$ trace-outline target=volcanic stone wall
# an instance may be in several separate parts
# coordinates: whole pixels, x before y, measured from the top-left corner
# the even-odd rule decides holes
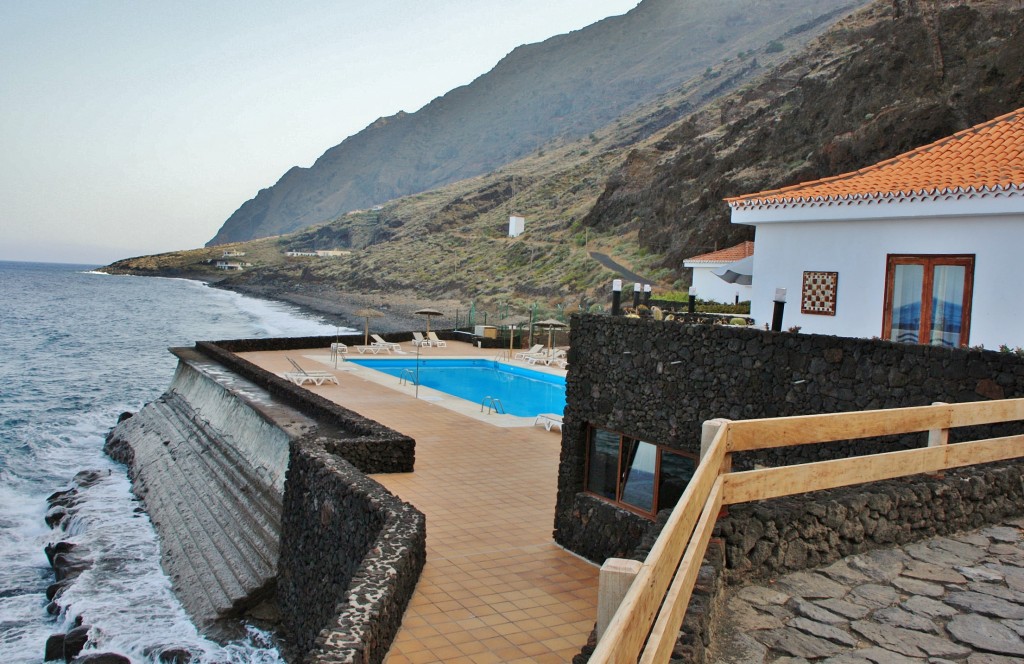
[[[979,528],[1024,513],[1024,462],[1015,461],[965,467],[947,472],[944,477],[921,475],[746,504],[730,506],[728,515],[718,519],[715,533],[725,541],[726,571],[729,580],[772,577],[827,564],[846,556],[872,549],[901,545],[935,536]]]
[[[772,332],[757,329],[578,314],[573,321],[555,524],[555,540],[573,551],[599,562],[610,556],[624,556],[634,549],[648,520],[583,493],[588,424],[691,453],[699,453],[701,423],[712,418],[745,419],[926,405],[936,402],[961,402],[1024,396],[1024,359],[1012,353],[901,344],[877,340]],[[849,441],[768,450],[734,457],[735,468],[805,462],[923,446],[925,433],[895,438]],[[950,441],[1022,432],[1020,423],[951,431]]]
[[[306,662],[381,662],[400,626],[403,613],[413,593],[426,557],[424,515],[361,473],[352,464],[325,449],[324,439],[304,438],[292,442],[285,492],[278,581],[278,599],[285,629]]]

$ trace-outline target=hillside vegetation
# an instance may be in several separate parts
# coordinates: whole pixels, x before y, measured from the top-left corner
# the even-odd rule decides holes
[[[688,278],[679,267],[685,257],[750,238],[751,229],[730,226],[722,198],[858,169],[1024,105],[1024,8],[1015,0],[917,5],[921,12],[894,2],[877,2],[840,21],[798,53],[790,43],[743,54],[706,71],[580,140],[553,140],[524,158],[488,174],[387,203],[378,209],[351,212],[329,223],[288,235],[238,245],[256,265],[221,282],[229,287],[270,296],[301,292],[326,298],[339,292],[408,293],[436,299],[560,303],[605,302],[611,273],[589,255],[597,250],[652,280],[659,290],[685,287]],[[201,261],[221,252],[220,247],[118,262],[110,272],[215,274]],[[352,254],[336,258],[284,258],[284,250],[349,248]],[[509,214],[526,216],[527,233],[514,240],[506,236]]]

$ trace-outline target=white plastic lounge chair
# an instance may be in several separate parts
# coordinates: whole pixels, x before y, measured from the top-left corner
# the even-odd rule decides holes
[[[285,372],[284,377],[297,385],[303,385],[306,383],[311,383],[318,386],[322,385],[326,382],[332,382],[337,385],[338,381],[334,375],[326,371],[308,371],[304,369],[293,359],[288,356],[288,360],[296,371],[292,372]]]
[[[390,352],[400,350],[401,348],[400,344],[386,341],[376,333],[369,336],[375,340],[371,345],[386,348]]]
[[[375,355],[383,351],[390,353],[391,349],[385,346],[371,345],[367,346],[363,345],[358,345],[354,347],[360,354],[364,354],[369,352]]]
[[[563,418],[561,415],[550,413],[536,415],[534,425],[542,424],[548,432],[553,428],[557,428],[560,433],[562,430]]]
[[[427,337],[432,345],[439,347],[446,347],[446,342],[438,338],[435,332],[428,332]]]
[[[330,348],[331,360],[336,361],[339,355],[344,355],[348,353],[348,348],[346,344],[338,342],[339,343],[331,343]]]
[[[424,338],[423,334],[419,332],[413,332],[413,342],[414,346],[423,347],[430,347],[432,344],[429,339]]]
[[[544,346],[543,344],[536,344],[529,349],[529,350],[516,353],[513,357],[518,360],[526,360],[528,357],[537,355],[543,350]]]

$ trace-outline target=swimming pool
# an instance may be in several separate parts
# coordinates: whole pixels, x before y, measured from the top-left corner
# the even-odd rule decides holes
[[[508,414],[524,417],[532,417],[542,413],[563,413],[565,406],[565,378],[487,359],[411,359],[350,359],[349,362],[398,377],[406,370],[418,373],[419,384],[478,404],[487,397],[499,399]]]

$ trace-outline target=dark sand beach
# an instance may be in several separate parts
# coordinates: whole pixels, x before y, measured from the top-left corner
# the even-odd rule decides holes
[[[432,308],[444,312],[444,317],[432,317],[431,326],[435,329],[453,328],[455,321],[455,315],[458,310],[462,318],[466,317],[468,305],[457,300],[440,300],[416,297],[403,293],[348,293],[320,285],[289,284],[287,290],[270,285],[232,286],[228,289],[250,296],[289,303],[310,312],[323,315],[328,322],[362,330],[364,325],[364,319],[355,313],[360,309],[369,308],[381,312],[384,316],[370,320],[370,330],[379,333],[401,332],[424,329],[426,318],[413,312],[423,308]],[[212,282],[215,287],[224,287]]]

